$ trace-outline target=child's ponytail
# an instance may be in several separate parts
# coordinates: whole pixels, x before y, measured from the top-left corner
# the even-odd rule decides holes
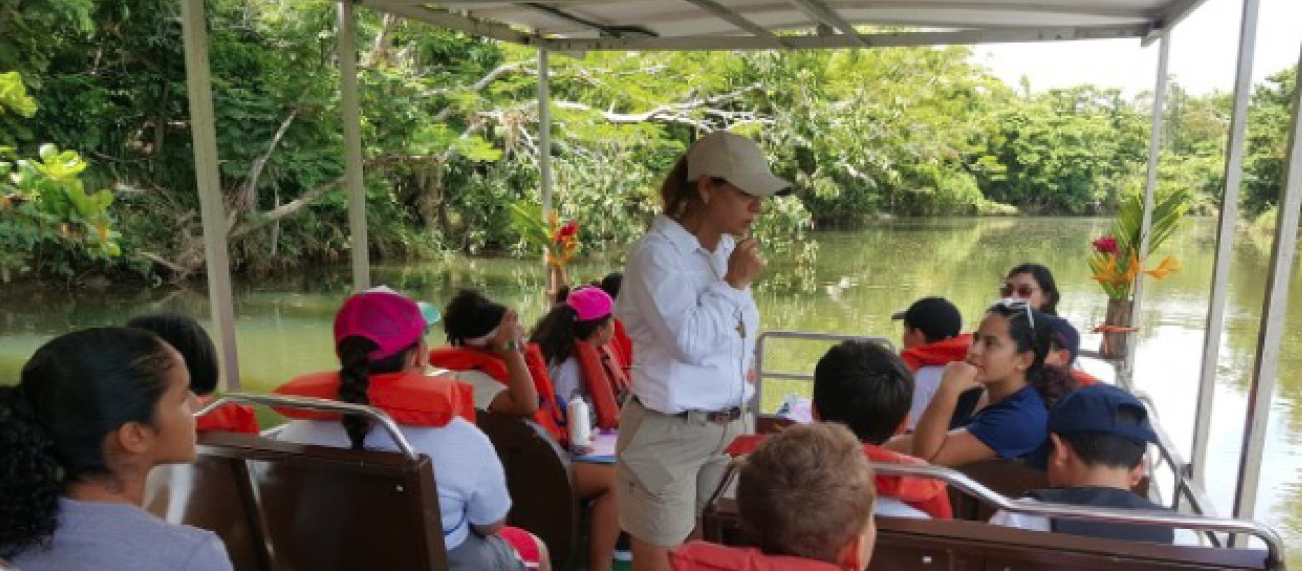
[[[567,360],[573,353],[575,343],[578,339],[576,332],[578,321],[578,313],[568,305],[562,302],[552,308],[538,323],[535,327],[529,341],[537,344],[546,362],[550,364],[560,364]]]

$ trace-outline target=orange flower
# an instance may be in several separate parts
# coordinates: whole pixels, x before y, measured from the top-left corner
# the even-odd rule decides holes
[[[1176,259],[1168,256],[1155,268],[1147,270],[1144,272],[1159,280],[1164,279],[1172,273],[1179,271],[1183,268]]]

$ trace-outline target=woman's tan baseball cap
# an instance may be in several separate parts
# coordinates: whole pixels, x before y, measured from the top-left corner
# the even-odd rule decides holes
[[[726,131],[715,131],[704,136],[693,143],[687,152],[688,180],[695,181],[704,176],[723,179],[750,195],[760,197],[790,194],[792,184],[772,174],[764,154],[756,143],[749,138]]]

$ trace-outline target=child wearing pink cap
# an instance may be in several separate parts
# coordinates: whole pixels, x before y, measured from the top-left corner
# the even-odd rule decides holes
[[[536,538],[521,532],[502,533],[511,502],[501,462],[487,436],[463,417],[448,413],[437,420],[411,424],[394,414],[403,434],[416,451],[429,457],[434,466],[448,566],[451,570],[521,571],[525,569],[548,569],[546,549]],[[402,388],[402,394],[418,394],[424,385],[449,384],[448,379],[425,376],[427,349],[425,338],[432,312],[389,288],[376,288],[351,296],[337,313],[334,325],[335,348],[342,368],[337,373],[302,376],[275,390],[281,394],[314,396],[306,390],[331,383],[339,401],[372,405],[385,410],[403,404],[386,402],[384,395]],[[367,418],[349,415],[339,420],[298,419],[289,421],[276,438],[292,442],[359,449],[398,450],[384,430],[374,430]],[[437,386],[424,386],[430,395],[440,394]],[[424,405],[407,402],[414,409]]]
[[[628,387],[622,368],[611,362],[608,346],[614,334],[613,299],[599,287],[581,287],[573,290],[537,324],[529,341],[540,346],[557,393],[556,399],[562,408],[576,395],[588,400],[596,413],[593,417],[602,428],[613,428],[618,419],[618,395]],[[613,464],[576,461],[572,463],[576,485],[582,498],[593,501],[589,548],[589,570],[606,571],[612,567],[612,558],[619,533],[618,515],[614,491],[615,473]]]

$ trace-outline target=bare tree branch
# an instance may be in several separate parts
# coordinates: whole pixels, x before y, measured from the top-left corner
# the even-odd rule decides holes
[[[392,48],[390,38],[402,20],[393,14],[385,13],[381,29],[377,34],[372,44],[371,50],[363,57],[359,67],[368,68],[380,65],[389,65],[391,58],[390,53]]]
[[[301,108],[295,106],[281,124],[273,136],[265,152],[255,159],[247,177],[239,190],[233,206],[227,214],[227,230],[233,228],[241,211],[256,207],[257,201],[257,190],[258,180],[263,172],[270,157],[299,113]]]

